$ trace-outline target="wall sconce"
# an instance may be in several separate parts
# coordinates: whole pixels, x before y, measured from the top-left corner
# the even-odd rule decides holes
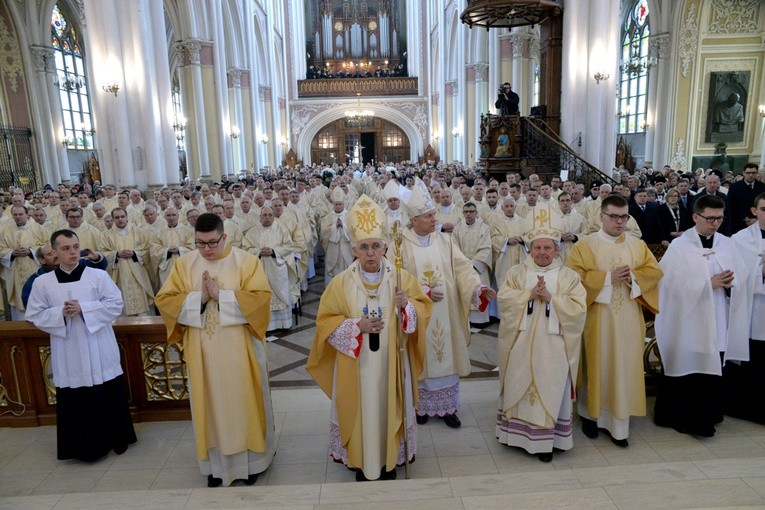
[[[452,135],[455,137],[459,137],[461,134],[460,130],[456,127],[452,129]]]
[[[288,141],[286,137],[282,137],[280,141],[280,145],[283,147],[286,147],[288,143]]]
[[[117,97],[120,86],[115,82],[112,82],[102,86],[102,88],[105,92],[114,94],[115,97]]]
[[[760,116],[765,118],[765,105],[759,105],[758,111],[759,111]]]
[[[650,124],[645,120],[641,120],[638,124],[639,129],[643,130],[647,130],[649,128]]]
[[[260,140],[260,143],[265,145],[266,144],[268,143],[269,139],[267,135],[263,135]]]
[[[237,125],[233,125],[232,127],[231,125],[230,135],[233,139],[237,139],[240,135],[240,130]]]
[[[593,76],[596,82],[596,86],[597,84],[598,86],[601,81],[605,81],[609,79],[610,75],[606,73],[596,72]]]
[[[432,134],[432,136],[433,140],[437,142],[440,138],[440,135],[438,131],[434,131]]]

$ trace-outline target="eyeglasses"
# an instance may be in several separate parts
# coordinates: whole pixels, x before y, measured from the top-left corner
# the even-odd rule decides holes
[[[222,238],[225,234],[222,234],[217,240],[209,241],[208,242],[196,240],[195,242],[195,246],[200,250],[204,248],[205,246],[211,249],[213,249],[217,247]]]
[[[715,217],[710,216],[708,217],[703,215],[699,213],[696,213],[696,215],[702,218],[707,222],[711,224],[716,223],[720,223],[724,220],[724,216],[713,216]]]
[[[607,217],[612,221],[617,222],[621,221],[622,222],[626,222],[630,219],[630,215],[629,214],[621,215],[602,213],[600,213]]]

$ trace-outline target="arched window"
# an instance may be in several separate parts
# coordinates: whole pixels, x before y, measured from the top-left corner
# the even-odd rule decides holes
[[[646,128],[646,108],[650,62],[648,57],[649,21],[649,12],[647,0],[636,0],[629,10],[622,28],[622,50],[620,71],[619,110],[619,134],[639,133],[644,132]]]
[[[56,73],[56,84],[59,89],[63,118],[65,146],[69,149],[80,149],[85,150],[94,148],[94,133],[90,103],[88,93],[89,89],[85,69],[85,62],[82,48],[83,44],[79,37],[78,32],[66,17],[60,6],[56,4],[53,9],[51,20],[51,30],[52,44],[55,51]]]
[[[173,109],[174,124],[173,124],[176,140],[176,146],[178,151],[185,151],[185,132],[187,120],[183,114],[181,99],[180,85],[177,71],[172,78],[172,90],[171,94]]]

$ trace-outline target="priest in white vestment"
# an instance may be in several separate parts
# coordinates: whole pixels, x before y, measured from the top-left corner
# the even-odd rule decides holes
[[[172,266],[176,259],[194,250],[194,229],[180,223],[180,212],[173,206],[168,206],[163,213],[168,226],[155,232],[150,242],[150,252],[152,260],[152,266],[156,271],[159,286],[163,285],[171,272]]]
[[[554,450],[570,450],[573,446],[572,419],[574,390],[578,374],[582,332],[586,315],[586,292],[577,273],[564,265],[558,255],[560,237],[563,225],[558,215],[545,216],[545,221],[526,234],[530,242],[530,257],[509,270],[500,286],[498,297],[501,315],[498,343],[500,394],[495,435],[502,444],[519,447],[532,454],[537,454],[542,462],[551,462]]]
[[[453,232],[452,236],[462,252],[471,262],[483,285],[490,286],[492,273],[492,248],[490,227],[488,223],[479,217],[477,206],[474,202],[470,201],[463,205],[463,211],[464,221],[458,223]],[[480,327],[489,323],[490,307],[481,312],[476,306],[472,306],[469,315],[469,322]]]
[[[350,235],[348,230],[347,219],[348,214],[345,208],[345,192],[338,186],[331,193],[332,210],[321,219],[321,234],[320,239],[325,255],[325,284],[329,283],[332,278],[346,269],[354,259],[351,249]]]
[[[401,288],[397,288],[396,268],[383,257],[386,247],[383,238],[384,219],[382,210],[369,196],[362,195],[348,213],[356,262],[331,281],[321,298],[316,324],[316,333],[306,369],[332,401],[330,423],[329,455],[335,460],[356,471],[356,481],[396,478],[396,466],[413,460],[418,446],[414,406],[417,401],[417,379],[422,370],[425,334],[432,304],[422,291],[415,277],[405,270],[401,270]],[[407,347],[402,351],[397,347],[399,334]],[[407,437],[408,459],[404,457],[404,433]],[[400,379],[402,363],[404,380]]]
[[[266,274],[271,291],[270,308],[271,314],[267,331],[279,329],[290,329],[292,325],[292,308],[296,301],[295,292],[299,293],[297,271],[294,255],[293,243],[289,233],[281,224],[275,222],[273,206],[264,206],[260,212],[260,224],[253,226],[244,237],[242,243],[242,249],[258,257]]]
[[[482,311],[486,309],[490,300],[497,296],[494,290],[482,284],[469,259],[462,253],[451,235],[436,232],[436,208],[426,186],[420,179],[416,177],[414,186],[406,204],[410,216],[411,228],[404,230],[402,249],[403,267],[416,276],[423,290],[434,302],[433,312],[427,330],[427,345],[425,363],[419,386],[419,402],[417,407],[418,423],[423,424],[431,417],[443,418],[446,425],[452,428],[460,427],[461,423],[456,413],[460,406],[459,377],[470,375],[471,369],[468,347],[470,340],[468,316],[471,305],[476,305]],[[393,257],[389,250],[388,258]]]
[[[36,222],[28,217],[28,209],[24,206],[13,206],[10,208],[12,215],[12,221],[6,221],[0,228],[0,264],[2,264],[1,274],[5,288],[7,302],[10,306],[12,320],[25,320],[24,312],[25,308],[22,299],[22,292],[23,286],[28,278],[37,271],[39,265],[35,258],[37,249],[48,242],[46,230]]]
[[[71,230],[59,230],[53,234],[52,247],[56,252],[59,267],[39,277],[34,281],[28,303],[26,318],[37,327],[50,334],[51,366],[56,393],[57,445],[58,460],[75,459],[90,462],[103,458],[112,450],[121,455],[136,439],[125,392],[119,351],[112,324],[122,311],[123,303],[120,291],[106,272],[80,264],[80,249],[78,237]]]
[[[693,219],[696,227],[687,230],[670,244],[660,263],[664,273],[659,290],[659,312],[655,322],[655,331],[664,370],[656,400],[654,420],[657,425],[672,427],[679,432],[711,438],[716,433],[715,425],[722,421],[725,396],[723,390],[722,365],[731,362],[749,361],[749,271],[740,255],[734,242],[717,231],[724,219],[725,201],[714,195],[704,195],[694,202]]]
[[[757,219],[752,225],[734,234],[732,238],[738,251],[747,267],[749,276],[749,290],[751,294],[749,301],[750,330],[749,335],[749,361],[738,364],[732,363],[726,365],[723,370],[725,389],[725,414],[731,416],[760,423],[765,423],[765,347],[765,193],[755,197],[751,212]]]
[[[127,316],[141,316],[154,315],[154,293],[148,271],[151,267],[149,255],[149,244],[145,233],[138,228],[130,225],[127,211],[122,208],[115,208],[111,215],[114,221],[114,228],[102,233],[99,251],[107,258],[108,264],[107,270],[123,294],[124,308],[123,313]]]
[[[246,485],[254,485],[259,474],[268,468],[275,454],[276,440],[264,341],[270,314],[269,303],[271,294],[265,274],[258,258],[242,250],[228,245],[222,220],[216,214],[204,213],[197,218],[195,230],[196,250],[176,260],[169,277],[158,293],[157,305],[166,324],[169,343],[181,343],[189,373],[192,419],[196,444],[196,453],[201,472],[208,476],[208,487],[231,484],[235,480],[243,480]]]
[[[561,244],[559,256],[565,264],[573,246],[579,239],[579,237],[585,235],[584,231],[586,224],[585,218],[577,211],[573,207],[573,202],[571,196],[568,192],[561,191],[557,197],[559,211],[561,216],[562,225]]]

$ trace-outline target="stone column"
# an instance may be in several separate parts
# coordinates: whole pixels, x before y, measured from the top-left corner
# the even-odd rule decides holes
[[[650,69],[648,81],[647,109],[646,114],[648,125],[646,132],[645,158],[653,163],[654,168],[659,168],[669,163],[670,155],[670,149],[666,144],[669,134],[668,128],[670,124],[668,116],[670,110],[669,97],[671,71],[669,67],[669,57],[671,37],[669,33],[650,36],[649,41],[649,56],[654,64]]]
[[[31,46],[30,49],[37,78],[29,82],[30,87],[39,89],[36,94],[37,100],[29,104],[36,118],[35,125],[39,126],[37,133],[38,142],[37,146],[40,156],[40,162],[44,184],[48,183],[69,182],[70,176],[66,148],[62,142],[64,128],[59,90],[54,81],[56,77],[55,60],[55,52],[52,47],[44,46]]]
[[[466,114],[465,136],[468,142],[466,164],[473,166],[480,156],[480,144],[478,138],[480,134],[480,128],[481,114],[489,111],[489,92],[488,75],[489,65],[486,63],[476,63],[467,65],[467,94],[469,108]]]
[[[243,112],[243,97],[241,85],[243,71],[240,69],[229,69],[227,72],[227,80],[230,118],[232,129],[235,125],[239,131],[238,138],[232,138],[232,149],[233,151],[232,166],[227,173],[237,174],[241,171],[246,170],[247,166],[245,156],[245,141],[248,137],[243,134],[252,132],[245,124]]]

